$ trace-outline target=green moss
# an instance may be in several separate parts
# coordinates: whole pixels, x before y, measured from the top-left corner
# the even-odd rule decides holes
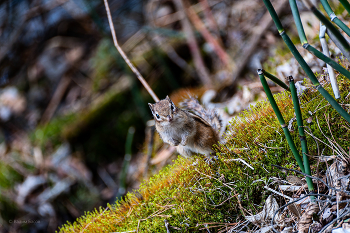
[[[8,165],[2,162],[0,162],[0,172],[1,170],[0,177],[0,189],[4,189],[3,190],[7,188],[12,187],[13,183],[16,182],[20,181],[22,177],[20,174],[11,167]],[[0,194],[1,196],[1,191]]]
[[[18,213],[17,205],[9,198],[4,195],[0,192],[0,209],[2,210],[0,213],[0,225],[5,225],[11,220],[15,219]],[[4,222],[1,222],[1,220],[4,220]]]
[[[29,172],[26,174],[30,174],[30,170],[33,170],[33,164],[30,164],[24,161],[22,156],[16,152],[12,152],[5,155],[0,162],[0,210],[1,208],[0,214],[0,225],[7,225],[9,220],[13,220],[18,213],[18,208],[17,204],[13,201],[13,198],[9,198],[14,195],[12,189],[14,185],[23,182],[24,176],[17,171],[22,171]],[[5,222],[1,222],[2,220]]]
[[[219,159],[210,165],[205,162],[201,156],[196,156],[191,160],[180,157],[173,164],[166,167],[158,174],[143,182],[139,189],[133,193],[128,193],[123,200],[107,207],[87,213],[72,223],[68,223],[60,228],[60,232],[79,232],[83,230],[87,232],[115,231],[165,232],[164,219],[167,219],[170,225],[184,232],[201,231],[206,223],[232,223],[243,219],[240,205],[247,209],[259,212],[268,193],[263,187],[271,182],[271,177],[284,178],[288,175],[271,166],[275,164],[289,168],[298,169],[296,162],[290,150],[281,128],[270,105],[265,101],[261,101],[255,106],[245,111],[231,121],[226,134],[226,143],[215,146]],[[313,113],[313,119],[310,123],[304,122],[307,130],[321,140],[327,142],[327,138],[335,138],[338,144],[345,148],[350,146],[349,138],[350,130],[345,127],[346,123],[335,110],[331,108],[315,90],[309,89],[301,99],[301,108],[303,119],[310,118],[309,111]],[[290,94],[287,92],[283,92],[274,96],[286,122],[294,117],[294,112]],[[350,100],[346,97],[349,92],[349,81],[340,76],[339,80],[342,97],[338,102],[348,104]],[[317,145],[311,137],[307,136],[310,155],[318,155]],[[291,133],[298,149],[300,147],[297,129]],[[323,154],[332,154],[332,149],[319,143]],[[311,159],[312,173],[315,173],[315,161]],[[249,164],[253,170],[242,162],[234,159],[239,158]],[[219,224],[213,231],[220,229]],[[325,87],[330,92],[329,85]],[[292,122],[295,129],[296,123]]]

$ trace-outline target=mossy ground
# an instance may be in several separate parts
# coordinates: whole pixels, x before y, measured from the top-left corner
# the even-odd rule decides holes
[[[216,147],[218,159],[214,163],[208,164],[201,156],[197,156],[190,160],[180,157],[171,165],[166,167],[159,173],[143,183],[140,188],[133,193],[128,193],[124,200],[92,212],[88,212],[73,223],[68,223],[60,228],[60,232],[119,232],[123,231],[154,232],[165,232],[164,221],[166,218],[172,228],[182,232],[193,232],[205,229],[205,225],[215,231],[228,227],[230,223],[235,223],[243,219],[245,215],[257,214],[270,192],[264,189],[265,184],[274,189],[273,183],[280,179],[284,179],[288,174],[273,167],[273,163],[289,168],[298,169],[296,162],[290,150],[281,128],[269,103],[263,101],[236,117],[231,121],[226,134],[226,142]],[[307,137],[312,173],[316,171],[316,161],[313,157],[321,154],[330,156],[335,152],[329,145],[327,137],[334,140],[347,151],[350,146],[350,126],[323,98],[316,90],[311,88],[301,97],[301,108],[306,131],[313,134],[319,140],[316,144],[308,133]],[[293,104],[289,93],[285,91],[274,96],[286,122],[290,121],[294,116]],[[349,80],[341,78],[339,80],[342,97],[338,102],[349,112]],[[297,148],[301,148],[295,120],[293,124],[295,130],[291,133]],[[307,118],[312,119],[310,123],[305,122]],[[325,90],[331,91],[328,85]]]

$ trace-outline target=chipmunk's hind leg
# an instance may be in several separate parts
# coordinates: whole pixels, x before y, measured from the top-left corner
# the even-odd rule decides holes
[[[191,157],[192,155],[192,151],[183,146],[177,146],[177,150],[179,154],[187,158]]]

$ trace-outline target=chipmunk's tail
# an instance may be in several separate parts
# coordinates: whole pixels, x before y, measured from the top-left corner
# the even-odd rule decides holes
[[[196,98],[192,96],[186,99],[181,103],[180,102],[180,107],[183,108],[188,111],[192,112],[205,120],[218,132],[222,131],[223,124],[222,126],[222,121],[220,116],[216,111],[215,109],[205,109],[199,102]]]

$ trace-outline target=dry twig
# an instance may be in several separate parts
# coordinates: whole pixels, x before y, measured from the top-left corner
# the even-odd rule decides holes
[[[104,2],[107,14],[113,40],[114,44],[118,51],[121,55],[125,61],[146,89],[150,95],[151,95],[155,102],[157,102],[160,100],[159,99],[153,91],[137,69],[130,61],[124,52],[118,44],[113,23],[112,18],[107,0],[104,0]]]
[[[208,0],[200,0],[200,3],[202,7],[204,10],[205,17],[206,17],[209,23],[209,26],[212,31],[214,31],[217,37],[218,42],[222,45],[223,43],[220,37],[220,33],[218,25],[210,8],[210,6],[208,2]]]
[[[253,28],[252,32],[252,36],[250,40],[248,42],[248,47],[243,50],[241,54],[245,55],[240,57],[242,58],[238,64],[237,63],[237,68],[235,69],[233,78],[230,80],[231,84],[234,84],[237,79],[240,75],[244,69],[252,54],[256,52],[256,47],[258,43],[272,22],[272,19],[269,13],[270,12],[266,12],[262,19],[259,21],[261,22],[259,26]],[[284,0],[280,1],[278,1],[278,5],[274,8],[278,14],[284,9],[288,1]]]
[[[199,77],[205,86],[209,87],[209,88],[213,86],[212,81],[208,72],[204,64],[203,58],[201,56],[198,44],[197,43],[194,33],[192,29],[189,21],[184,12],[184,6],[182,0],[175,0],[173,1],[177,10],[178,11],[183,15],[181,20],[181,24],[184,32],[186,35],[186,39],[192,56],[194,61],[195,67],[198,73]]]
[[[71,83],[71,79],[67,76],[66,75],[62,77],[54,93],[51,100],[50,100],[49,104],[46,109],[42,116],[40,123],[40,124],[44,124],[50,121],[50,120],[54,114],[69,85]]]
[[[214,50],[223,63],[227,66],[230,66],[230,64],[233,64],[230,58],[218,42],[211,34],[205,26],[204,24],[195,12],[190,7],[186,7],[186,12],[193,24],[196,28],[202,35],[208,43],[209,42],[214,48]]]

